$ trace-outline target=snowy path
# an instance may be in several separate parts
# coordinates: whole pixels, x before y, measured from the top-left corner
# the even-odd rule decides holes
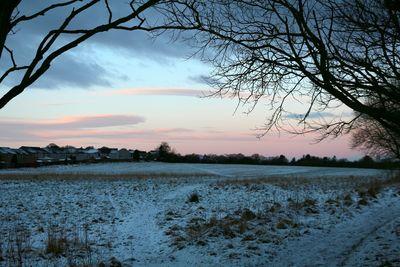
[[[125,264],[132,265],[135,263],[143,264],[145,262],[159,262],[162,260],[160,256],[162,244],[168,241],[164,234],[156,222],[156,216],[161,210],[152,197],[146,198],[141,198],[133,200],[124,200],[129,202],[129,209],[123,209],[113,196],[112,194],[108,194],[108,199],[114,211],[115,224],[113,226],[113,234],[119,237],[121,245],[124,249],[119,249],[118,251],[114,251],[116,257],[122,260]]]
[[[396,216],[395,218],[388,221],[378,227],[361,241],[348,256],[343,263],[343,266],[369,266],[376,265],[375,262],[380,262],[382,267],[386,261],[391,263],[387,266],[400,266],[400,216]]]
[[[147,197],[131,203],[130,209],[123,212],[117,201],[109,193],[108,199],[114,211],[115,215],[118,220],[114,227],[114,235],[118,235],[124,244],[125,242],[124,250],[114,251],[114,255],[126,265],[164,266],[169,261],[173,248],[170,247],[170,241],[158,223],[157,217],[161,214],[164,214],[166,209],[170,206],[174,207],[177,201],[181,202],[192,192],[199,188],[200,184],[192,184],[184,186],[178,186],[164,195],[158,195],[154,192],[149,191]]]
[[[307,236],[304,236],[297,240],[291,241],[277,254],[272,264],[274,266],[280,266],[284,261],[289,266],[353,266],[357,261],[349,261],[358,247],[363,247],[366,239],[385,226],[400,216],[400,205],[398,201],[390,203],[383,203],[370,208],[363,213],[350,219],[336,225],[331,229],[320,232],[314,232]]]

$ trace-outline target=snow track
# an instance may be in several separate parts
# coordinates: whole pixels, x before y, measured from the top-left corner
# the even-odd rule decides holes
[[[395,202],[391,203],[380,203],[362,213],[336,225],[332,228],[327,230],[316,231],[307,236],[301,238],[287,243],[281,250],[275,258],[272,264],[274,266],[281,266],[282,262],[287,262],[287,266],[356,266],[357,260],[352,257],[357,248],[363,247],[366,240],[378,230],[382,228],[400,216],[400,205]],[[358,266],[364,266],[360,261]]]

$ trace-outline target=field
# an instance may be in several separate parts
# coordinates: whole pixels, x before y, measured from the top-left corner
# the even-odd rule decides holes
[[[0,170],[0,266],[354,266],[400,266],[400,181],[393,173],[377,170],[329,168],[227,165],[142,163],[103,164],[56,166],[33,169]]]

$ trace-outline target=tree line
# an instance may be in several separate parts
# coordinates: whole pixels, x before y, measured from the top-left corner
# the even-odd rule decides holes
[[[380,160],[375,160],[371,157],[367,155],[357,160],[351,161],[345,158],[329,157],[320,157],[307,154],[297,159],[294,157],[289,159],[284,155],[265,157],[258,154],[247,156],[240,153],[236,154],[219,155],[215,154],[204,154],[206,155],[192,154],[182,155],[176,152],[170,147],[168,143],[164,142],[154,151],[158,152],[154,154],[149,154],[147,160],[155,160],[163,162],[176,163],[197,163],[220,164],[238,164],[261,165],[301,166],[332,167],[342,167],[365,168],[381,168],[385,169],[400,168],[400,162],[388,159]]]

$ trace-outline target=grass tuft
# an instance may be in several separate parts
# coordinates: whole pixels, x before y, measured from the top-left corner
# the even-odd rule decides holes
[[[188,198],[188,202],[193,203],[198,203],[200,200],[200,198],[197,192],[194,192],[190,194]]]
[[[241,219],[245,221],[249,221],[254,219],[258,216],[255,213],[248,209],[244,209],[241,215]]]

